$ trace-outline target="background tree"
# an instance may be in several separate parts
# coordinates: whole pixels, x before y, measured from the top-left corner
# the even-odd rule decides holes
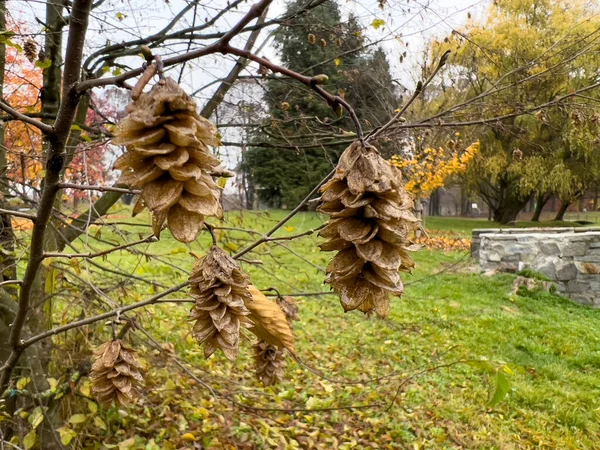
[[[331,170],[353,133],[353,122],[341,106],[335,111],[307,88],[299,88],[288,80],[276,78],[267,80],[264,98],[269,112],[268,128],[262,128],[246,155],[242,166],[257,185],[259,197],[266,203],[276,207],[287,206],[297,203]],[[383,51],[379,48],[371,52],[364,45],[364,29],[357,18],[351,15],[346,21],[342,20],[337,2],[329,0],[306,14],[288,21],[275,35],[275,45],[284,66],[307,76],[325,76],[327,80],[323,86],[328,92],[339,95],[352,105],[361,124],[368,129],[382,124],[389,120],[399,100],[390,72],[390,66]],[[301,0],[288,4],[287,14],[292,15],[305,3]]]
[[[573,2],[569,8],[563,8],[561,2],[551,1],[528,2],[519,0],[492,3],[484,23],[471,22],[465,28],[434,44],[432,52],[434,56],[449,48],[456,52],[447,71],[448,93],[452,98],[463,97],[460,110],[455,107],[454,117],[462,120],[477,117],[492,125],[472,132],[481,136],[481,152],[469,169],[466,179],[469,189],[483,198],[492,211],[494,220],[503,223],[512,221],[533,196],[537,196],[540,204],[552,189],[562,189],[564,171],[549,171],[545,163],[551,160],[558,163],[565,150],[568,118],[572,112],[573,102],[567,102],[550,113],[534,114],[539,110],[533,106],[539,104],[551,104],[556,100],[596,81],[597,55],[592,51],[598,39],[595,6],[587,2]],[[514,110],[529,110],[530,114],[514,114]],[[560,177],[549,181],[549,175]],[[584,16],[591,19],[581,21]]]

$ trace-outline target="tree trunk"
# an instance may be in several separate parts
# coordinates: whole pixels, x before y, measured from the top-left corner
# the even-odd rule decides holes
[[[460,215],[463,216],[467,216],[469,215],[471,210],[470,205],[470,201],[466,192],[465,186],[461,186],[461,194]]]
[[[593,211],[597,211],[598,209],[599,188],[598,183],[597,182],[595,185],[593,204]]]
[[[550,199],[550,196],[538,195],[536,198],[536,203],[534,212],[533,216],[531,220],[535,222],[539,222],[540,218],[542,212],[544,207]]]
[[[440,216],[441,214],[441,193],[439,189],[435,189],[437,190],[433,191],[430,197],[429,204],[429,215],[432,216]]]
[[[422,215],[423,210],[420,191],[415,196],[415,214],[416,218],[420,221],[420,225],[415,231],[415,236],[416,238],[420,238],[422,233],[421,229],[425,227],[424,218],[423,213]]]
[[[564,220],[564,216],[567,210],[571,203],[567,201],[563,201],[554,219],[556,221],[562,221]]]
[[[508,198],[504,200],[502,204],[495,207],[493,213],[493,217],[494,221],[503,224],[507,224],[516,220],[519,214],[529,201],[529,197],[523,200],[513,199]]]

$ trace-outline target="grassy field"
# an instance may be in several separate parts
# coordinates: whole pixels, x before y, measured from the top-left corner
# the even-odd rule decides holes
[[[139,322],[165,349],[173,349],[195,380],[164,353],[157,352],[140,331],[132,339],[145,361],[147,386],[145,397],[138,407],[128,410],[73,411],[98,416],[106,429],[99,431],[96,422],[74,425],[82,446],[99,440],[112,449],[230,448],[289,449],[300,448],[501,449],[600,449],[599,407],[600,403],[600,311],[572,304],[563,298],[540,292],[510,295],[513,275],[485,277],[473,270],[467,253],[422,250],[414,254],[417,270],[404,276],[406,291],[402,299],[393,299],[391,315],[384,321],[355,312],[344,314],[336,296],[329,294],[322,271],[332,255],[318,251],[319,238],[312,235],[278,245],[262,246],[246,258],[262,264],[243,263],[258,288],[276,287],[283,293],[326,293],[298,298],[300,320],[293,325],[298,356],[312,371],[289,358],[284,384],[265,389],[253,378],[250,343],[246,343],[237,362],[231,364],[218,354],[207,361],[189,333],[188,304],[160,304],[138,315]],[[157,285],[170,286],[184,279],[194,260],[189,251],[202,255],[209,243],[206,236],[190,247],[177,243],[165,232],[159,242],[137,246],[139,250],[159,256],[150,258],[123,250],[109,255],[101,264],[151,279],[156,285],[137,284],[120,301],[140,300],[154,293]],[[265,231],[284,215],[281,211],[266,213],[229,213],[223,226]],[[490,224],[486,221],[432,218],[427,221],[430,229],[467,235],[470,229]],[[316,228],[323,220],[315,213],[300,213],[277,235],[289,235]],[[221,246],[233,252],[251,241],[249,234],[240,231],[218,230]],[[103,229],[102,238],[108,241],[134,240],[149,233],[144,216],[124,235]],[[506,398],[492,408],[488,406],[499,370],[511,383]],[[128,212],[115,210],[112,221],[134,220],[120,218]],[[274,409],[248,411],[237,404]]]

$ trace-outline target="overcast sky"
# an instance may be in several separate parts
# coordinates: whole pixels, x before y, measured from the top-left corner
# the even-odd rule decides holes
[[[460,28],[467,20],[468,13],[475,19],[481,15],[490,0],[387,0],[384,9],[379,8],[377,0],[338,0],[344,19],[350,14],[357,16],[366,28],[366,41],[381,41],[380,45],[385,50],[392,68],[392,76],[406,87],[412,88],[416,82],[414,75],[419,64],[422,60],[425,43],[434,37],[444,37],[449,35],[453,28]],[[187,0],[108,0],[93,14],[86,42],[87,55],[109,43],[116,43],[149,36],[163,29],[172,18],[188,4]],[[182,84],[190,93],[226,75],[236,60],[231,56],[212,55],[186,64],[185,68],[177,67],[170,70],[169,75],[177,79],[183,69]],[[45,16],[45,0],[9,0],[9,13],[17,22],[25,22],[23,29],[29,33],[33,33],[38,44],[43,44],[42,22]],[[198,25],[213,17],[227,4],[227,0],[202,0],[194,18],[193,10],[187,13],[175,29]],[[238,9],[227,13],[212,27],[202,32],[226,31],[241,18],[253,2],[249,1]],[[258,40],[256,53],[277,62],[277,54],[271,43],[271,30],[266,29]],[[248,86],[243,85],[230,93],[231,101],[234,105],[241,96],[255,96],[254,101],[262,104],[262,90],[258,85]],[[238,147],[225,148],[221,147],[219,151],[227,166],[232,169],[237,166],[240,154]],[[156,49],[156,53],[165,56],[186,51],[188,43],[183,41],[176,45]],[[268,12],[268,18],[279,17],[285,10],[286,0],[274,0]],[[212,87],[202,91],[196,96],[201,107],[219,84],[215,83]],[[222,129],[226,140],[239,140],[239,129]],[[138,57],[129,57],[121,61],[135,68],[140,67],[142,60]],[[230,118],[220,117],[220,122],[224,120],[240,121],[233,107]],[[191,43],[191,50],[209,43],[210,39]],[[246,35],[233,40],[233,44],[242,47],[245,43]],[[382,20],[384,25],[376,29],[369,26],[375,19]],[[257,67],[251,64],[243,75],[255,74]],[[405,52],[407,56],[401,64],[398,57]]]

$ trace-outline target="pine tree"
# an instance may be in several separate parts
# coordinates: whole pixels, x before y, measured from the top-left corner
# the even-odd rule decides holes
[[[354,131],[354,125],[347,115],[339,118],[325,102],[308,88],[301,88],[287,80],[271,79],[266,86],[265,100],[271,116],[267,126],[255,138],[255,142],[264,142],[275,147],[252,147],[246,154],[242,167],[257,185],[259,198],[271,206],[286,207],[298,202],[332,169],[347,144],[333,145],[314,145],[326,141],[325,137],[332,136],[332,141],[340,140],[346,131]],[[344,97],[354,107],[363,128],[369,129],[388,120],[398,103],[384,51],[378,49],[371,53],[360,47],[364,44],[361,24],[355,16],[342,21],[338,4],[334,2],[326,2],[308,13],[290,20],[275,36],[275,42],[283,65],[309,76],[324,74],[330,79],[323,87],[331,93]],[[288,13],[292,13],[303,4],[303,0],[298,0],[288,6]]]

